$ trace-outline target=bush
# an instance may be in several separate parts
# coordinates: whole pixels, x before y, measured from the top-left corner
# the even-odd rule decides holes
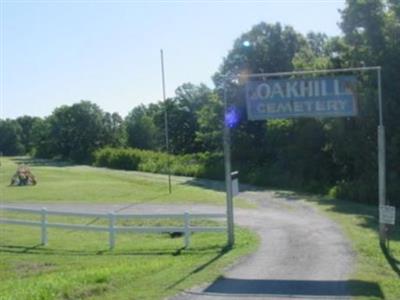
[[[210,152],[181,155],[167,155],[166,153],[132,148],[113,148],[107,147],[94,152],[94,165],[100,167],[106,167],[115,169],[130,170],[135,170],[145,172],[164,174],[168,174],[168,162],[171,174],[176,175],[211,179],[224,180],[224,161],[222,153],[208,153]],[[348,182],[342,181],[333,186],[328,183],[321,181],[311,180],[307,180],[296,174],[291,173],[289,170],[283,170],[279,164],[275,163],[270,164],[264,163],[255,164],[250,161],[244,162],[240,162],[234,161],[232,170],[238,170],[240,174],[240,181],[243,183],[286,189],[288,188],[307,192],[320,193],[329,193],[330,197],[347,199],[355,201],[359,199],[370,203],[374,197],[374,187],[361,182]],[[328,187],[332,187],[329,191]]]
[[[100,167],[106,167],[115,169],[132,170],[155,173],[160,173],[164,174],[168,173],[168,163],[172,175],[177,175],[218,179],[222,179],[224,173],[223,156],[220,154],[202,153],[182,155],[167,155],[166,153],[130,148],[111,148],[107,147],[94,152],[94,165]]]

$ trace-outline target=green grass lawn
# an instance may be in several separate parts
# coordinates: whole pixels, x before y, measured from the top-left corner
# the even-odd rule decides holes
[[[6,225],[1,228],[0,257],[0,299],[20,300],[73,299],[162,299],[175,294],[194,285],[215,280],[220,275],[223,268],[233,263],[239,257],[256,249],[257,237],[248,231],[241,229],[237,230],[237,243],[231,251],[225,251],[225,235],[220,233],[197,233],[192,236],[191,247],[186,250],[182,249],[182,238],[172,238],[166,234],[118,234],[114,251],[108,251],[108,237],[106,233],[96,233],[56,229],[49,229],[49,246],[40,246],[38,242],[40,234],[39,229]]]
[[[255,234],[247,230],[238,228],[236,232],[236,245],[228,251],[225,247],[227,236],[223,233],[197,233],[192,235],[190,249],[182,249],[183,238],[172,238],[167,234],[149,234],[117,233],[115,250],[108,251],[108,233],[76,231],[60,229],[49,229],[49,245],[40,246],[40,228],[11,225],[1,225],[0,238],[0,300],[69,299],[161,299],[175,294],[194,285],[213,281],[220,275],[224,268],[235,262],[238,258],[255,250],[258,244],[258,239]],[[199,203],[225,205],[224,193],[193,186],[186,182],[174,182],[172,195],[168,195],[168,188],[165,178],[155,175],[146,176],[127,172],[51,163],[47,161],[34,161],[31,170],[37,178],[39,185],[26,187],[8,187],[9,181],[16,169],[16,161],[9,158],[2,158],[0,170],[0,194],[3,203],[41,202],[130,203],[142,202],[167,203]],[[75,219],[64,217],[53,217],[52,221],[85,224],[88,220]]]
[[[108,251],[107,233],[92,233],[54,229],[49,229],[49,245],[45,247],[39,245],[39,229],[7,225],[1,227],[0,238],[0,299],[160,299],[197,284],[215,279],[223,269],[241,256],[254,250],[257,245],[257,236],[240,228],[237,233],[237,243],[231,251],[224,251],[225,234],[194,234],[190,250],[181,250],[182,238],[171,239],[168,235],[117,234],[116,249],[112,252]],[[200,203],[225,205],[225,193],[193,186],[190,182],[173,181],[173,195],[168,194],[165,177],[93,168],[82,166],[49,165],[46,161],[35,163],[32,170],[40,183],[34,187],[8,187],[9,180],[16,168],[15,161],[3,158],[0,170],[0,198],[13,202],[63,202],[132,203],[139,202],[170,203]],[[400,300],[400,230],[398,224],[392,232],[390,246],[391,258],[383,252],[379,245],[377,231],[377,207],[314,196],[300,196],[304,198],[339,224],[351,242],[356,257],[356,268],[350,278],[354,282],[358,281],[375,283],[384,297],[368,296],[353,297],[358,300],[386,299]],[[357,293],[358,286],[350,286],[355,294],[369,294],[365,291]],[[239,206],[249,206],[243,201],[238,201]],[[370,295],[378,295],[372,289]]]
[[[172,180],[172,194],[169,194],[168,189],[167,177],[162,175],[104,169],[85,166],[69,166],[62,163],[58,165],[48,161],[32,160],[25,158],[2,158],[0,170],[0,194],[3,202],[58,202],[126,203],[138,203],[142,202],[151,203],[195,203],[225,205],[225,192],[207,189],[196,186],[196,182],[177,180]],[[30,167],[38,182],[37,186],[21,187],[8,187],[11,178],[17,167],[17,163],[23,161],[34,162]],[[235,203],[240,207],[252,207],[249,203],[241,199],[236,199]]]

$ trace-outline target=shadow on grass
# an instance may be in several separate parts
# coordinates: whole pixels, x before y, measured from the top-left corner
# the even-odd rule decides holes
[[[193,270],[172,284],[165,289],[167,290],[172,289],[184,281],[191,276],[203,270],[219,259],[226,254],[232,249],[230,246],[226,245],[227,246],[223,247],[217,255],[205,263],[197,267]]]
[[[41,255],[48,255],[79,256],[109,255],[117,256],[121,255],[140,256],[158,256],[163,255],[170,256],[174,256],[178,253],[179,249],[148,249],[127,251],[121,250],[111,251],[107,248],[108,249],[92,250],[75,250],[55,248],[50,248],[47,246],[38,245],[32,246],[24,246],[4,245],[0,245],[0,252],[18,254]]]
[[[40,167],[44,166],[51,167],[60,167],[73,166],[73,164],[72,163],[60,160],[41,159],[37,158],[25,157],[16,157],[9,159],[12,161],[16,163],[17,164],[24,164],[30,166],[36,166]]]
[[[192,178],[180,184],[185,185],[186,185],[198,187],[215,191],[225,192],[226,190],[225,182],[224,181],[216,180],[201,178]],[[261,189],[251,185],[245,184],[240,184],[240,189],[239,187],[240,192],[265,190],[266,189]]]
[[[325,196],[319,195],[317,196],[303,193],[287,192],[283,191],[279,191],[274,194],[279,198],[291,201],[297,201],[301,200],[306,199],[317,204],[321,206],[330,206],[327,211],[356,216],[360,218],[360,222],[356,225],[373,230],[378,231],[379,222],[378,208],[377,206],[336,199],[333,199]],[[398,226],[392,228],[391,240],[400,241],[400,231]]]
[[[307,297],[313,297],[313,299],[321,299],[316,297],[332,297],[355,296],[363,296],[374,297],[378,299],[385,299],[380,286],[376,283],[356,280],[340,281],[308,280],[286,280],[268,279],[264,280],[254,279],[244,279],[228,278],[221,276],[204,291],[205,294],[222,295],[226,297],[237,297],[254,296],[259,297],[263,296],[278,297],[300,297],[304,299]]]
[[[202,255],[209,253],[215,253],[219,251],[226,253],[224,246],[221,251],[221,246],[216,245],[203,248],[201,247],[185,249],[186,248],[172,248],[158,249],[150,248],[126,250],[122,249],[110,250],[107,248],[95,250],[79,250],[56,248],[51,248],[48,246],[43,246],[41,243],[36,245],[30,246],[2,245],[0,245],[0,253],[26,254],[33,255],[50,255],[57,256],[55,255],[70,256],[94,256],[98,255],[117,256],[169,256],[190,255],[192,256],[197,254]]]
[[[33,251],[31,250],[36,250],[41,248],[42,246],[42,244],[35,244],[37,245],[29,246],[20,246],[4,245],[0,245],[0,252],[8,252],[12,253],[16,252],[21,253],[28,253]],[[5,250],[3,249],[4,247],[5,249]]]
[[[395,273],[400,277],[400,267],[399,263],[400,263],[397,259],[393,257],[390,251],[390,248],[389,248],[384,244],[381,243],[380,245],[382,252],[384,255],[387,261]]]

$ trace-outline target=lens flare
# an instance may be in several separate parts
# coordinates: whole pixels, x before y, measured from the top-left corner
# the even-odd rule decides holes
[[[247,40],[242,43],[244,47],[250,47],[251,45],[251,43]]]
[[[225,117],[225,123],[229,128],[233,128],[236,127],[239,122],[240,118],[240,114],[236,107],[229,107],[226,112]]]

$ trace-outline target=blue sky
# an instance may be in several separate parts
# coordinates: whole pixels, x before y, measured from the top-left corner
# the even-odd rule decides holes
[[[156,102],[162,98],[160,67],[160,49],[164,48],[167,96],[173,96],[175,88],[185,82],[204,83],[212,87],[211,78],[232,46],[235,39],[261,21],[271,23],[278,22],[292,26],[301,33],[312,31],[323,32],[331,36],[341,34],[337,24],[340,20],[338,9],[344,8],[344,1],[312,1],[300,0],[284,1],[91,1],[2,1],[1,6],[1,79],[2,84],[0,118],[14,118],[22,115],[47,116],[57,107],[64,104],[70,105],[83,99],[92,101],[108,112],[117,112],[124,116],[134,107],[142,103]]]

